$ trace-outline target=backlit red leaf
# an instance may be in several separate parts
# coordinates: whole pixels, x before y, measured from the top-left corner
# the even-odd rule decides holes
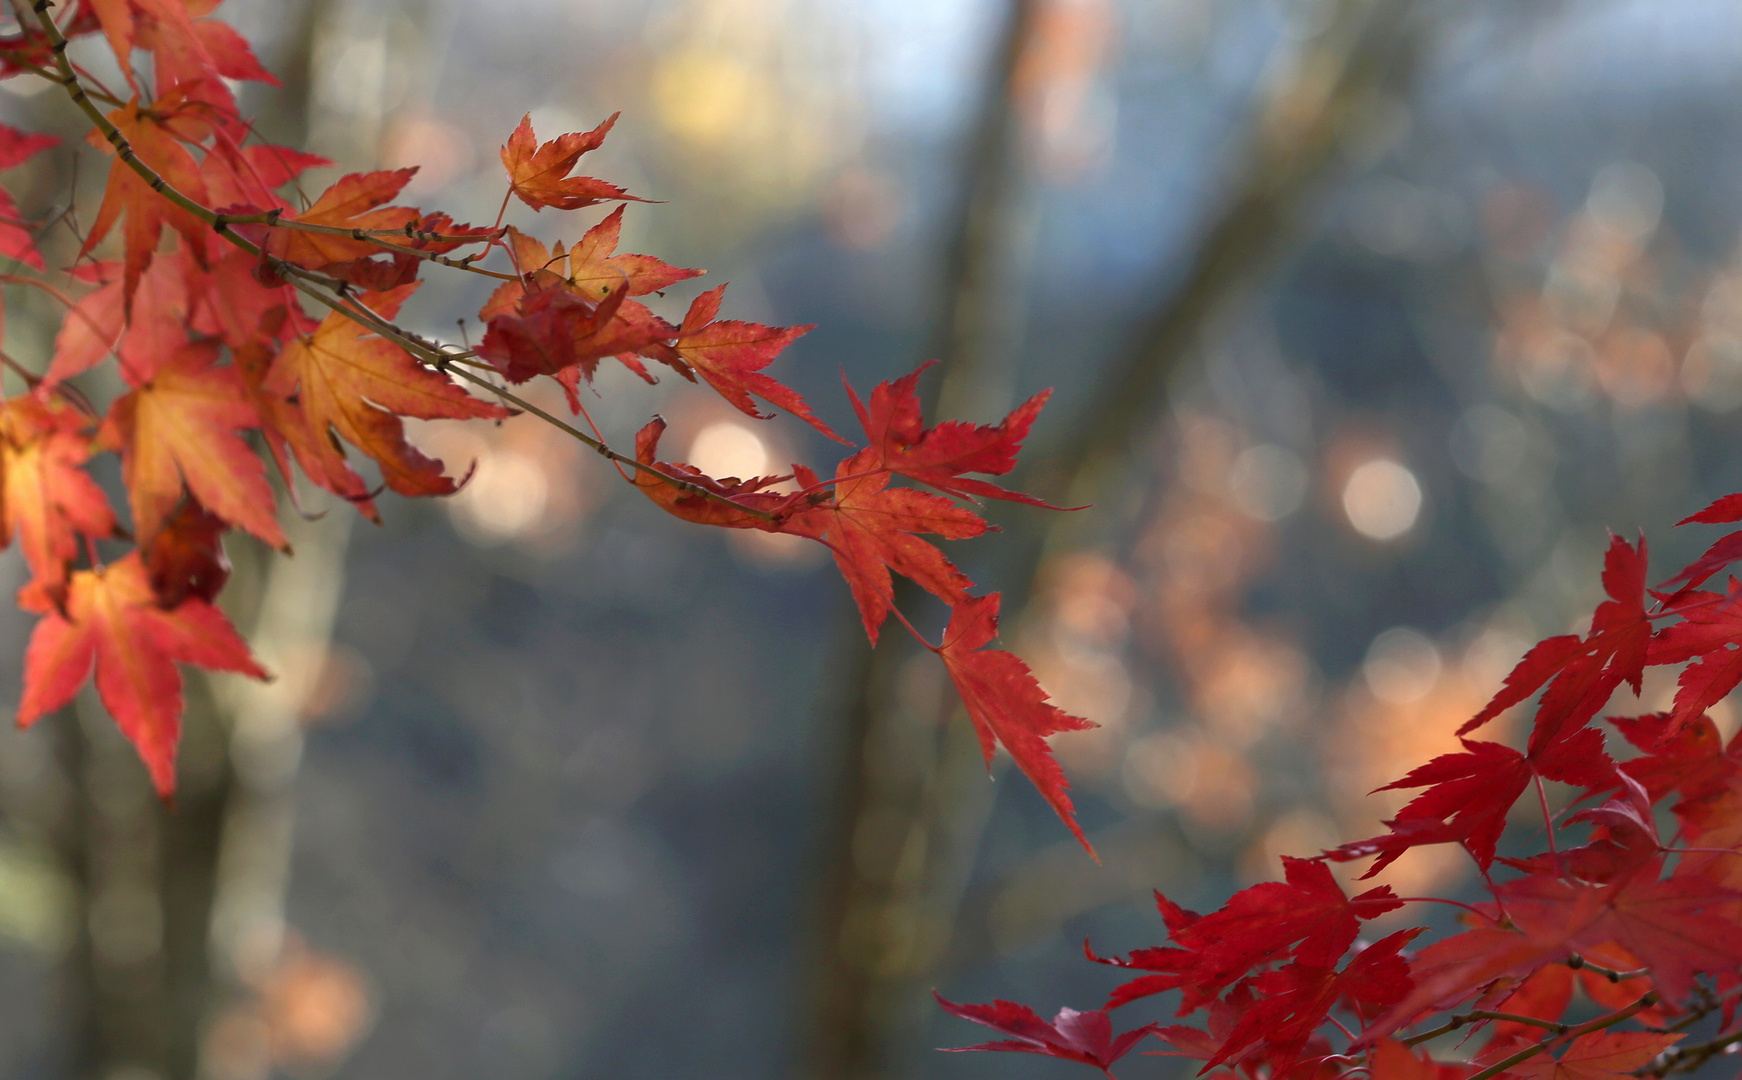
[[[182,707],[181,680],[176,661],[263,678],[268,677],[223,614],[201,598],[189,597],[170,609],[160,606],[138,552],[104,568],[74,572],[58,605],[40,587],[28,587],[20,596],[21,606],[40,615],[26,651],[23,693],[16,720],[27,727],[44,715],[69,703],[94,669],[97,690],[104,705],[139,752],[159,793],[167,797],[175,787],[174,761]]]
[[[1080,1012],[1064,1007],[1050,1025],[1026,1006],[1001,1000],[985,1005],[956,1004],[933,992],[943,1010],[954,1016],[987,1026],[1012,1038],[965,1047],[949,1048],[948,1052],[989,1051],[1015,1051],[1056,1057],[1093,1066],[1110,1075],[1109,1068],[1124,1056],[1142,1039],[1158,1030],[1157,1025],[1149,1024],[1114,1036],[1110,1016],[1099,1010]]]
[[[1664,1050],[1683,1038],[1684,1034],[1638,1031],[1595,1031],[1577,1037],[1558,1058],[1539,1055],[1513,1066],[1508,1073],[1529,1080],[1613,1080],[1620,1077],[1629,1077],[1656,1057]]]
[[[996,743],[1004,746],[1021,769],[1091,855],[1093,851],[1077,822],[1064,776],[1045,738],[1061,731],[1086,730],[1097,726],[1052,705],[1025,663],[1009,652],[982,649],[996,637],[1000,597],[997,593],[965,599],[953,605],[951,617],[938,652],[962,698],[979,737],[984,756],[990,765]]]
[[[975,425],[960,421],[948,421],[926,429],[916,388],[919,378],[935,360],[893,382],[879,383],[872,391],[868,405],[847,384],[847,390],[871,447],[887,469],[955,496],[1005,499],[1045,507],[1050,504],[990,483],[963,477],[963,473],[1007,474],[1015,466],[1017,453],[1051,391],[1042,391],[1019,405],[998,425]]]
[[[838,464],[832,498],[813,501],[783,524],[780,530],[822,541],[830,548],[858,606],[867,635],[874,644],[893,602],[891,571],[901,574],[952,605],[965,599],[972,584],[936,547],[914,534],[929,533],[955,540],[984,534],[988,526],[977,515],[941,497],[912,489],[887,487],[890,477],[865,450]],[[797,466],[795,476],[805,490],[827,490],[810,470]]]
[[[775,327],[735,320],[716,320],[725,288],[724,284],[695,298],[685,316],[674,347],[679,360],[679,371],[694,370],[729,402],[748,416],[762,417],[751,397],[762,399],[799,417],[836,442],[846,442],[813,414],[800,395],[762,372],[790,343],[813,328],[809,326]]]

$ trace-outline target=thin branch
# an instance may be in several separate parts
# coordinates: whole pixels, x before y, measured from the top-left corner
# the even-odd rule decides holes
[[[1684,1031],[1719,1009],[1727,1001],[1742,991],[1742,985],[1734,987],[1719,996],[1714,997],[1706,986],[1696,986],[1696,994],[1703,999],[1698,1005],[1692,1007],[1686,1016],[1675,1022],[1660,1028],[1650,1028],[1654,1033],[1665,1034]]]
[[[48,13],[53,0],[37,0],[33,8],[50,41],[64,89],[113,146],[118,157],[160,195],[207,224],[234,245],[266,262],[298,291],[326,307],[365,326],[434,369],[455,375],[487,390],[510,405],[541,418],[611,460],[657,478],[660,482],[707,500],[720,503],[761,521],[773,522],[774,516],[692,483],[672,477],[655,466],[615,452],[609,446],[532,403],[467,370],[451,366],[458,357],[370,311],[360,303],[353,306],[322,292],[311,280],[348,298],[349,287],[265,253],[258,245],[234,232],[229,226],[243,219],[219,214],[177,190],[135,154],[125,135],[93,104],[64,54],[67,42]],[[324,226],[304,226],[312,230],[347,236],[368,231],[336,229]],[[274,211],[265,213],[260,224],[280,224]],[[393,250],[417,251],[388,244]],[[444,257],[432,256],[438,261],[453,263]]]
[[[1742,1041],[1742,1030],[1732,1030],[1699,1043],[1677,1047],[1667,1050],[1650,1064],[1635,1074],[1642,1076],[1663,1076],[1675,1072],[1690,1072],[1700,1067],[1713,1057],[1729,1051]]]
[[[1489,1080],[1526,1060],[1551,1048],[1559,1042],[1611,1027],[1626,1020],[1658,1002],[1658,994],[1652,990],[1631,1005],[1604,1016],[1551,1035],[1473,1074],[1466,1080]]]
[[[1621,971],[1593,964],[1580,955],[1575,953],[1564,962],[1567,966],[1575,970],[1587,970],[1606,978],[1613,984],[1626,980],[1650,975],[1649,969],[1639,969],[1631,971]]]
[[[1470,1024],[1485,1021],[1513,1022],[1543,1028],[1563,1037],[1571,1030],[1570,1026],[1562,1023],[1516,1014],[1486,1010],[1473,1010],[1466,1013],[1454,1014],[1446,1023],[1422,1033],[1399,1040],[1404,1046],[1414,1046],[1460,1029]]]
[[[488,236],[454,237],[411,229],[373,230],[340,227],[283,219],[276,210],[260,214],[240,215],[216,214],[212,227],[219,230],[234,224],[261,224],[266,226],[341,237],[371,244],[393,254],[404,254],[479,275],[506,281],[520,281],[516,275],[481,269],[471,263],[470,258],[454,259],[445,255],[389,241],[385,237],[404,237],[433,242],[489,242]]]

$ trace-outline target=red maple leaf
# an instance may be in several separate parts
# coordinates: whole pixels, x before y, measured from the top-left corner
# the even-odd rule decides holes
[[[1006,474],[1014,468],[1021,445],[1052,391],[1042,391],[1022,403],[997,425],[976,425],[960,421],[948,421],[926,429],[916,388],[919,377],[937,361],[931,361],[898,380],[877,384],[867,405],[847,383],[846,389],[872,449],[876,450],[884,468],[958,497],[993,497],[1053,509],[1050,504],[987,482],[963,477],[962,473]]]
[[[1495,892],[1514,923],[1524,932],[1542,936],[1566,934],[1570,950],[1589,949],[1614,943],[1625,949],[1647,968],[1667,1002],[1684,1001],[1698,973],[1720,973],[1742,962],[1742,927],[1734,919],[1742,894],[1701,878],[1680,876],[1660,881],[1661,858],[1613,883],[1591,884],[1534,876],[1503,884]]]
[[[1470,1067],[1436,1060],[1427,1048],[1417,1051],[1394,1039],[1383,1039],[1376,1042],[1369,1057],[1372,1080],[1459,1080],[1475,1070]]]
[[[43,381],[43,386],[52,387],[100,364],[117,344],[126,326],[120,264],[112,261],[85,262],[72,271],[73,276],[97,287],[80,298],[67,313],[55,337],[54,351]]]
[[[1587,882],[1606,883],[1629,876],[1662,853],[1663,848],[1651,809],[1651,800],[1643,786],[1623,771],[1615,776],[1622,793],[1597,807],[1581,810],[1566,819],[1568,825],[1587,822],[1595,826],[1587,843],[1576,847],[1541,854],[1529,859],[1505,859],[1506,864],[1533,874],[1551,877],[1568,877]]]
[[[1002,1000],[986,1005],[958,1004],[945,999],[934,991],[934,997],[945,1011],[954,1016],[987,1026],[1013,1038],[964,1047],[946,1048],[946,1052],[1009,1051],[1045,1055],[1094,1066],[1111,1078],[1110,1067],[1127,1054],[1143,1038],[1159,1030],[1158,1025],[1150,1024],[1114,1036],[1110,1016],[1103,1010],[1078,1011],[1063,1007],[1050,1025],[1026,1006]]]
[[[773,327],[736,320],[717,320],[725,284],[696,296],[685,316],[670,354],[655,354],[692,381],[696,373],[739,410],[752,417],[763,418],[751,397],[758,397],[802,419],[829,438],[842,443],[848,443],[814,415],[807,403],[793,390],[761,372],[790,344],[813,326]]]
[[[563,285],[539,281],[536,287],[523,290],[512,311],[500,311],[487,317],[487,333],[476,351],[513,382],[520,383],[542,374],[562,378],[575,373],[590,381],[601,358],[616,355],[645,378],[647,373],[634,358],[637,352],[670,339],[677,330],[639,303],[627,299],[623,287],[596,302]],[[572,379],[564,383],[566,389],[572,391],[577,382]],[[495,297],[485,310],[493,310]]]
[[[262,67],[246,40],[229,25],[214,19],[195,19],[184,0],[132,0],[136,11],[135,46],[153,51],[155,57],[154,74],[160,91],[172,85],[195,83],[225,109],[215,110],[214,123],[223,123],[234,110],[234,100],[223,79],[260,81],[276,87],[280,82]]]
[[[787,495],[766,489],[788,477],[713,478],[686,464],[657,461],[658,444],[667,426],[663,418],[656,417],[639,431],[636,438],[637,460],[658,470],[659,475],[636,469],[630,479],[647,497],[669,513],[688,521],[731,528],[754,528],[766,531],[778,531],[770,516],[791,501]],[[697,493],[698,488],[720,497],[715,499]],[[685,486],[665,482],[661,476],[681,481]],[[736,509],[721,499],[738,505],[741,509]]]
[[[1606,1080],[1631,1076],[1684,1036],[1683,1034],[1641,1031],[1595,1031],[1576,1037],[1558,1059],[1541,1054],[1514,1065],[1507,1072],[1525,1080]]]
[[[564,134],[541,144],[536,139],[529,114],[524,117],[501,150],[501,157],[508,174],[512,193],[537,212],[544,207],[572,210],[609,200],[635,199],[618,186],[590,177],[569,175],[582,155],[600,146],[619,115],[614,113],[591,132]]]
[[[1742,557],[1742,531],[1728,533],[1712,544],[1701,557],[1661,585],[1660,589],[1667,590],[1670,586],[1679,585],[1681,590],[1665,599],[1672,604],[1683,592],[1696,587],[1731,563]],[[1731,523],[1742,520],[1742,492],[1721,497],[1697,513],[1679,521],[1677,525],[1696,523]]]
[[[892,570],[903,575],[952,605],[965,599],[972,584],[935,546],[913,534],[928,533],[951,539],[971,538],[987,531],[986,523],[975,514],[939,496],[909,488],[887,488],[890,477],[865,450],[838,464],[832,498],[812,501],[782,524],[778,530],[819,540],[830,548],[857,604],[869,639],[874,644],[893,603]],[[804,466],[795,466],[795,477],[804,490],[820,494],[824,487],[819,478]]]
[[[1650,660],[1653,664],[1673,664],[1691,661],[1681,672],[1672,711],[1664,735],[1672,735],[1728,695],[1742,680],[1742,583],[1732,577],[1727,594],[1688,592],[1680,595],[1671,610],[1683,620],[1658,632],[1651,645]]]
[[[600,358],[613,355],[645,381],[655,382],[636,354],[646,354],[676,366],[670,343],[679,330],[632,299],[702,272],[673,267],[648,255],[613,254],[621,221],[621,206],[568,250],[559,241],[553,249],[509,226],[506,242],[522,277],[499,286],[478,312],[488,329],[478,352],[518,383],[539,374],[552,374],[565,389],[572,409],[579,412],[578,385],[581,378],[591,381]]]
[[[1075,817],[1064,776],[1045,738],[1060,731],[1085,730],[1098,726],[1053,706],[1025,663],[1011,653],[995,650],[978,651],[996,637],[1000,593],[968,598],[955,602],[941,644],[933,649],[943,660],[976,729],[988,767],[1000,743],[1089,853],[1094,854]]]
[[[213,206],[220,208],[241,207],[290,209],[290,204],[275,194],[277,188],[295,179],[308,169],[333,165],[329,159],[288,147],[263,144],[242,146],[226,138],[218,138],[199,165]]]
[[[1199,963],[1199,953],[1193,949],[1173,947],[1152,947],[1133,950],[1126,958],[1097,956],[1085,939],[1084,950],[1086,957],[1095,962],[1125,969],[1149,971],[1153,974],[1138,977],[1118,987],[1110,996],[1105,1008],[1112,1009],[1138,999],[1181,987]],[[1177,937],[1202,917],[1197,913],[1184,909],[1156,890],[1153,894],[1158,909],[1171,935]]]
[[[252,79],[278,85],[278,81],[261,67],[245,39],[228,25],[211,19],[196,19],[183,0],[87,0],[85,5],[99,22],[130,86],[137,86],[129,59],[135,46],[155,53],[155,75],[161,91],[188,82],[211,83],[228,98],[222,79]],[[214,4],[203,4],[199,6],[208,11]]]
[[[1561,964],[1549,964],[1508,990],[1501,990],[1488,996],[1494,1008],[1514,1016],[1534,1018],[1551,1022],[1558,1021],[1572,999],[1576,976],[1573,969]],[[1527,1042],[1536,1042],[1542,1037],[1543,1028],[1511,1019],[1492,1022],[1491,1036],[1481,1053],[1482,1058],[1492,1060]]]
[[[1388,885],[1372,889],[1350,899],[1322,861],[1283,857],[1285,881],[1260,883],[1235,894],[1221,910],[1186,921],[1182,912],[1168,918],[1171,940],[1180,948],[1139,950],[1116,965],[1160,972],[1161,976],[1144,976],[1115,990],[1108,1008],[1180,985],[1188,989],[1182,1008],[1189,1011],[1208,1001],[1257,965],[1287,957],[1309,966],[1334,968],[1357,938],[1360,923],[1403,906]]]
[[[1742,742],[1733,741],[1727,750],[1713,720],[1707,715],[1699,715],[1671,730],[1671,714],[1663,712],[1630,718],[1612,717],[1607,719],[1627,740],[1645,753],[1620,764],[1621,770],[1642,784],[1653,804],[1674,792],[1682,797],[1675,811],[1683,817],[1692,805],[1723,793],[1733,778],[1742,777]]]
[[[181,715],[181,678],[174,664],[178,661],[263,679],[268,677],[220,610],[193,595],[171,608],[162,607],[152,589],[145,565],[137,552],[101,569],[75,571],[58,603],[46,588],[26,586],[18,600],[25,610],[41,615],[26,650],[23,694],[16,718],[26,728],[42,716],[69,703],[95,667],[96,686],[102,702],[140,754],[159,793],[167,798],[174,790],[174,760]]]
[[[1464,752],[1442,755],[1381,789],[1427,788],[1399,811],[1386,835],[1344,845],[1326,854],[1337,862],[1379,855],[1363,877],[1373,876],[1411,847],[1460,841],[1484,870],[1493,862],[1497,840],[1505,827],[1507,813],[1536,776],[1590,787],[1609,786],[1614,770],[1599,732],[1586,727],[1527,755],[1502,744],[1463,740]]]
[[[1341,972],[1330,966],[1293,962],[1278,970],[1257,975],[1249,981],[1258,998],[1247,1008],[1216,1054],[1205,1064],[1204,1072],[1261,1042],[1264,1055],[1279,1073],[1293,1065],[1305,1045],[1339,1002],[1347,1002],[1357,1013],[1373,1015],[1401,1001],[1412,989],[1409,964],[1401,955],[1402,947],[1424,931],[1422,927],[1395,932],[1359,952]]]
[[[222,545],[222,535],[229,527],[224,521],[206,510],[195,498],[189,497],[140,549],[153,593],[162,607],[173,609],[190,597],[213,603],[229,577],[231,566]]]
[[[1483,710],[1459,729],[1460,736],[1482,725],[1510,706],[1525,700],[1546,682],[1548,687],[1540,701],[1530,743],[1533,752],[1553,741],[1564,728],[1582,726],[1602,708],[1616,688],[1626,681],[1638,693],[1652,629],[1644,604],[1647,551],[1643,536],[1636,547],[1612,536],[1601,578],[1609,598],[1596,608],[1590,633],[1578,640],[1567,636],[1548,639],[1533,648],[1508,676],[1503,687]]]
[[[1419,1015],[1448,1009],[1502,980],[1516,986],[1548,964],[1565,958],[1570,952],[1570,943],[1577,924],[1531,924],[1530,929],[1500,925],[1497,920],[1427,945],[1415,954],[1411,967],[1414,984],[1409,994],[1365,1030],[1364,1041],[1374,1041],[1414,1022]],[[1582,913],[1579,925],[1590,918],[1589,913]]]

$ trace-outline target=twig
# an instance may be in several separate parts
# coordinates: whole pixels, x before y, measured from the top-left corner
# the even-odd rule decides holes
[[[1471,1075],[1467,1080],[1487,1080],[1540,1053],[1549,1049],[1561,1041],[1611,1027],[1628,1019],[1639,1012],[1657,1003],[1658,995],[1653,991],[1647,993],[1631,1005],[1607,1015],[1553,1034]]]
[[[1620,971],[1591,963],[1580,955],[1575,953],[1568,957],[1564,962],[1569,968],[1576,970],[1587,970],[1606,978],[1612,983],[1618,983],[1625,980],[1650,975],[1649,969],[1639,969],[1631,971]]]
[[[1414,1046],[1480,1021],[1494,1021],[1518,1023],[1548,1029],[1557,1036],[1564,1036],[1571,1030],[1570,1026],[1562,1023],[1516,1014],[1486,1010],[1473,1010],[1466,1013],[1454,1014],[1446,1023],[1422,1033],[1399,1040],[1404,1046]]]
[[[545,410],[467,370],[451,366],[459,357],[401,328],[358,304],[352,306],[321,291],[311,280],[346,297],[349,287],[265,253],[258,245],[234,232],[229,226],[244,219],[219,214],[177,190],[136,155],[125,135],[94,105],[64,54],[67,42],[48,13],[54,0],[36,0],[33,9],[51,42],[62,86],[113,146],[118,157],[160,195],[207,224],[234,245],[266,262],[296,289],[322,305],[374,331],[428,366],[457,376],[486,389],[510,405],[545,420],[611,460],[657,478],[660,482],[710,501],[720,503],[762,521],[773,522],[774,516],[692,483],[672,477],[655,466],[621,454]],[[311,231],[332,232],[367,240],[369,230],[346,230],[323,226],[305,226]],[[260,215],[263,224],[279,224],[275,211]],[[388,244],[393,250],[417,251]],[[478,270],[492,276],[506,276]]]
[[[260,224],[273,227],[341,237],[371,244],[391,253],[408,255],[472,273],[506,281],[519,281],[519,276],[478,268],[467,259],[454,259],[442,254],[388,241],[385,237],[405,237],[434,242],[489,242],[490,236],[452,237],[410,229],[374,230],[347,228],[283,219],[277,211],[251,215],[234,215],[216,214],[212,227],[219,230],[234,224]]]
[[[1641,1076],[1663,1076],[1673,1072],[1690,1072],[1698,1068],[1713,1057],[1725,1052],[1742,1042],[1742,1030],[1733,1030],[1699,1043],[1677,1047],[1667,1050],[1650,1064],[1635,1074]]]

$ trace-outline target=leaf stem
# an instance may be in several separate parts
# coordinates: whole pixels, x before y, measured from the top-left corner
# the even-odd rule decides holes
[[[1464,909],[1493,924],[1499,925],[1500,920],[1472,905],[1464,902],[1445,898],[1433,897],[1400,897],[1400,902],[1423,902],[1444,904]]]
[[[1533,773],[1533,780],[1545,826],[1548,849],[1548,853],[1556,859],[1559,866],[1559,857],[1556,843],[1554,825],[1546,797],[1545,786],[1540,775]]]

